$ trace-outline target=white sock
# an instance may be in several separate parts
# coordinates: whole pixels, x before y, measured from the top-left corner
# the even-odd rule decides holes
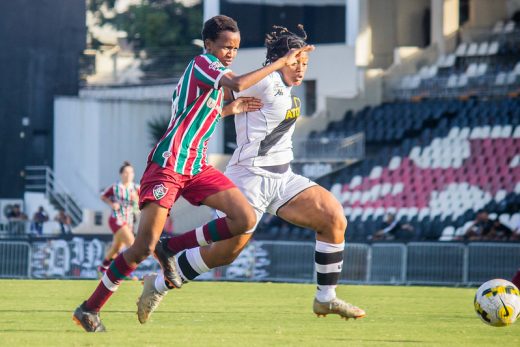
[[[332,300],[337,297],[336,296],[336,287],[338,286],[321,285],[317,287],[316,295],[315,296],[318,301],[323,302],[327,302]]]
[[[165,281],[163,273],[162,274],[162,270],[158,275],[155,280],[155,284],[154,286],[156,290],[160,293],[167,293],[169,289],[166,284]]]

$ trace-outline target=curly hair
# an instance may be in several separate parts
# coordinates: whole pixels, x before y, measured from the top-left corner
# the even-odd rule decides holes
[[[272,63],[286,54],[290,49],[299,48],[306,46],[307,35],[302,24],[298,24],[299,34],[293,33],[286,28],[281,26],[273,26],[273,31],[267,34],[266,33],[265,45],[267,49],[266,58],[264,65]]]

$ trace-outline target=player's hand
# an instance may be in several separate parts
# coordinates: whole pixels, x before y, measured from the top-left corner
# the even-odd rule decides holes
[[[235,100],[226,106],[227,110],[226,111],[226,115],[257,111],[263,106],[261,100],[253,97],[240,97]]]
[[[112,205],[112,209],[116,211],[120,209],[120,204],[116,202],[113,202]]]
[[[310,52],[314,51],[315,47],[314,45],[306,45],[306,46],[296,49],[291,49],[283,58],[285,61],[285,65],[288,66],[297,63],[297,60],[302,52]]]

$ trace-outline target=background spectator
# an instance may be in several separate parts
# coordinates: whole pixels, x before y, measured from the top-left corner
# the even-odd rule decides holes
[[[44,210],[43,206],[40,206],[37,212],[33,215],[32,222],[33,222],[32,226],[35,231],[40,235],[42,234],[43,227],[43,223],[49,220],[49,218],[48,213]]]
[[[72,225],[71,217],[62,209],[60,209],[58,213],[55,217],[54,219],[60,224],[60,228],[62,235],[71,234],[71,223]]]
[[[462,239],[466,241],[477,241],[485,239],[491,231],[493,227],[493,221],[490,220],[487,212],[483,210],[478,211],[478,212],[475,220],[465,233]]]
[[[377,231],[372,235],[371,239],[375,241],[382,240],[411,240],[414,236],[414,228],[409,224],[402,224],[396,219],[395,214],[389,213],[385,216],[385,219],[381,225],[381,229]]]
[[[25,234],[25,223],[28,219],[26,214],[22,212],[21,208],[19,204],[14,204],[11,209],[7,214],[7,217],[9,221],[9,229],[12,233],[17,234]]]
[[[492,227],[489,233],[482,239],[493,241],[505,241],[510,240],[513,234],[513,231],[507,226],[501,223],[497,217],[492,223]]]

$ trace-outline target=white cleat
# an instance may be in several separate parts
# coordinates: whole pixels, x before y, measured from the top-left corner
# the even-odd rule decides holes
[[[335,298],[328,302],[320,302],[315,297],[313,305],[313,310],[317,317],[324,317],[329,314],[337,314],[342,318],[347,320],[350,318],[356,319],[365,317],[366,315],[365,311],[357,307],[338,298]]]
[[[141,295],[136,302],[137,306],[137,311],[138,319],[141,324],[145,324],[148,320],[150,316],[156,309],[159,305],[162,300],[167,293],[159,293],[155,288],[155,280],[158,274],[152,274],[143,276],[143,289]]]

